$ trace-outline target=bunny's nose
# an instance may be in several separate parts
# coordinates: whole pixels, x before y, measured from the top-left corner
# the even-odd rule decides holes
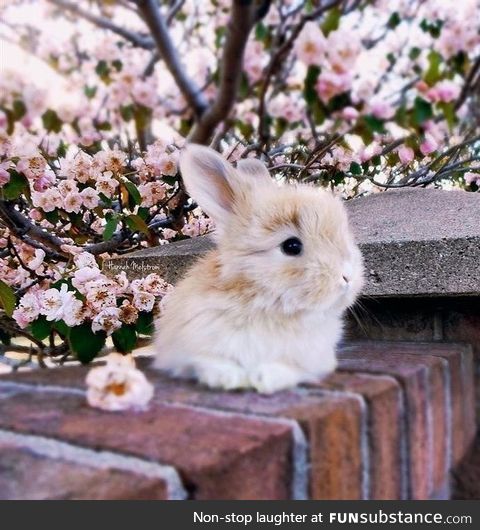
[[[343,273],[342,278],[345,283],[345,284],[349,284],[350,282],[350,277],[344,274]]]

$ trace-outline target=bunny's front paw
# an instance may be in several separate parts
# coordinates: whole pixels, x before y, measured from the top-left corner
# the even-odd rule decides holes
[[[231,390],[249,387],[247,375],[244,369],[238,365],[230,361],[209,359],[204,361],[197,365],[195,370],[198,380],[209,387],[214,388],[220,388],[226,390]]]
[[[304,374],[298,370],[285,364],[272,362],[261,364],[254,369],[250,375],[250,384],[259,392],[265,394],[270,394],[282,390],[293,387],[300,383],[304,378]]]

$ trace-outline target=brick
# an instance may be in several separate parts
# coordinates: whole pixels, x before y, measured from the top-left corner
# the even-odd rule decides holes
[[[441,360],[432,356],[417,356],[404,353],[396,354],[386,349],[381,354],[368,352],[368,345],[349,345],[349,350],[339,352],[340,370],[386,374],[395,377],[403,386],[405,393],[405,418],[407,435],[407,450],[409,457],[409,490],[408,495],[414,499],[428,499],[439,488],[443,487],[447,468],[447,447],[446,443],[448,434],[447,417],[445,406],[444,368]]]
[[[480,431],[479,431],[473,444],[452,473],[452,498],[462,500],[480,500]]]
[[[147,411],[127,414],[102,412],[88,407],[82,396],[40,391],[36,392],[20,392],[6,400],[0,400],[0,427],[12,431],[44,435],[89,448],[113,451],[172,466],[177,469],[192,497],[199,499],[285,499],[290,497],[292,434],[289,426],[253,418],[245,418],[234,415],[222,415],[179,407],[154,403]]]
[[[155,387],[155,404],[159,406],[166,402],[257,417],[266,417],[292,420],[298,423],[309,441],[310,475],[310,497],[317,499],[360,499],[364,497],[361,454],[362,446],[362,434],[361,425],[363,412],[357,400],[348,396],[311,395],[305,390],[283,392],[270,396],[263,396],[253,392],[228,392],[212,391],[192,382],[175,380],[148,368],[151,359],[139,360],[139,364]],[[86,369],[80,368],[62,368],[50,371],[47,376],[41,371],[21,373],[1,379],[22,383],[38,385],[43,383],[54,386],[68,386],[83,388]]]
[[[475,383],[477,415],[477,423],[480,419],[480,305],[478,297],[447,297],[443,296],[439,298],[432,297],[426,298],[398,298],[363,300],[358,318],[347,318],[346,335],[349,340],[398,341],[435,341],[435,343],[462,343],[471,345],[473,353],[473,359],[475,367]]]
[[[335,391],[354,393],[362,396],[368,406],[367,419],[368,423],[367,428],[369,456],[369,498],[379,500],[390,500],[401,499],[406,489],[405,477],[402,469],[404,465],[401,448],[402,398],[402,393],[400,385],[394,378],[381,375],[371,375],[355,373],[336,372],[320,383],[318,387]]]
[[[350,396],[342,395],[334,396],[320,395],[301,389],[282,392],[269,396],[260,395],[254,392],[242,392],[234,393],[208,390],[195,383],[175,381],[155,371],[146,369],[147,378],[155,384],[155,399],[161,402],[167,400],[177,403],[239,413],[248,415],[284,418],[298,422],[305,434],[309,443],[310,471],[310,497],[314,499],[363,499],[362,453],[362,411],[358,401]]]
[[[101,469],[40,454],[30,448],[10,443],[0,442],[0,498],[4,500],[52,500],[56,499],[71,500],[145,500],[149,499],[162,500],[169,498],[166,482],[159,478],[149,478],[136,473],[117,469]]]
[[[353,347],[363,348],[368,344],[369,350],[381,353],[387,346],[390,353],[403,354],[437,356],[444,359],[448,364],[450,388],[451,411],[450,420],[452,441],[452,460],[455,464],[460,460],[471,445],[474,439],[476,431],[475,416],[475,387],[473,358],[470,346],[465,344],[430,342],[426,343],[420,342],[411,343],[370,341],[349,345]]]
[[[472,300],[469,305],[461,306],[445,312],[443,324],[443,331],[445,340],[467,343],[471,345],[473,354],[473,358],[464,359],[464,369],[469,375],[474,373],[474,381],[469,377],[470,386],[464,389],[468,392],[467,396],[469,401],[467,405],[470,411],[472,399],[476,407],[476,423],[480,424],[480,302],[478,298],[476,300]],[[472,439],[475,433],[469,432]]]

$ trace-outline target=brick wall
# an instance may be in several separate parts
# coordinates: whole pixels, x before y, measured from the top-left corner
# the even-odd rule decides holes
[[[149,369],[150,359],[140,360],[155,389],[155,396],[147,412],[107,413],[87,407],[84,392],[85,368],[79,367],[11,374],[0,377],[0,498],[267,499],[357,499],[448,498],[451,473],[473,442],[474,432],[472,355],[468,348],[458,344],[350,343],[340,354],[340,370],[319,384],[265,396],[250,392],[215,392],[192,383],[174,381]]]

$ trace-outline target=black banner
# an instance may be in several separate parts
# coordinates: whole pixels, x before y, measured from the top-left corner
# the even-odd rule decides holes
[[[3,528],[37,528],[71,530],[75,528],[95,529],[104,527],[109,530],[178,529],[220,529],[309,529],[330,528],[334,529],[365,528],[412,528],[437,526],[467,528],[480,528],[480,502],[476,501],[261,501],[109,501],[88,502],[83,501],[9,502],[0,502],[0,515]]]

